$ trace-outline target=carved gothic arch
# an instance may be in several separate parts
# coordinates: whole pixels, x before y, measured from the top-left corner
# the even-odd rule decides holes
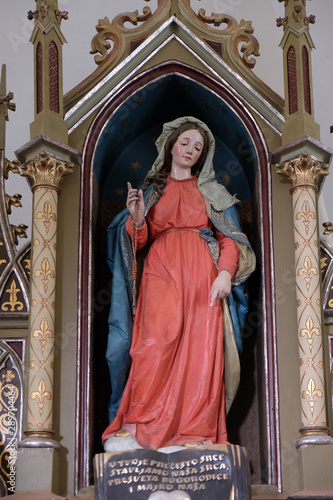
[[[121,203],[105,206],[105,186],[113,177],[129,174],[120,169],[117,174],[112,174],[110,161],[117,156],[117,152],[127,134],[129,143],[133,143],[133,136],[146,128],[152,131],[160,129],[163,122],[184,114],[193,114],[210,125],[220,145],[225,140],[226,127],[232,126],[236,136],[238,131],[251,149],[251,173],[242,179],[248,181],[252,202],[244,205],[251,208],[253,227],[251,238],[258,257],[258,269],[256,278],[251,290],[252,302],[248,325],[249,358],[246,363],[253,368],[251,377],[255,378],[256,396],[253,405],[244,398],[239,398],[241,404],[248,404],[249,414],[246,426],[256,412],[256,429],[237,430],[231,431],[242,440],[245,435],[256,437],[259,468],[256,481],[280,486],[280,459],[276,349],[276,336],[274,290],[274,269],[272,244],[271,183],[267,147],[259,125],[237,97],[221,84],[190,66],[173,61],[152,68],[132,79],[107,102],[96,115],[86,136],[83,157],[81,193],[80,226],[78,332],[76,442],[75,476],[77,491],[91,484],[91,464],[93,454],[98,451],[98,437],[105,423],[101,417],[96,418],[94,403],[103,401],[103,389],[107,383],[103,378],[103,369],[94,372],[94,367],[103,365],[103,356],[94,357],[107,334],[108,290],[108,279],[105,274],[102,250],[106,226],[103,221],[110,220],[121,207]],[[231,159],[237,152],[237,142],[234,137],[225,144],[230,149]],[[173,106],[173,97],[183,85],[182,96],[184,100]],[[220,111],[204,109],[207,103],[222,105]],[[169,96],[166,107],[158,103],[158,96],[162,99]],[[191,89],[196,98],[200,94],[201,100],[190,99]],[[223,114],[232,119],[226,123],[223,119]],[[150,98],[157,97],[153,108]],[[144,120],[144,111],[150,111]],[[113,156],[109,154],[110,149],[115,151]],[[260,360],[254,368],[256,357]],[[183,90],[187,84],[189,93]],[[147,99],[146,108],[142,103]],[[241,166],[244,174],[244,162]]]

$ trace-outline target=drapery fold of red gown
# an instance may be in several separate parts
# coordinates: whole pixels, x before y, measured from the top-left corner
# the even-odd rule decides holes
[[[152,243],[145,261],[134,324],[131,350],[132,364],[128,381],[116,417],[103,434],[103,442],[120,428],[127,428],[141,446],[154,449],[171,445],[183,445],[189,441],[220,443],[227,442],[225,415],[224,366],[222,303],[219,299],[214,306],[210,306],[211,286],[218,272],[210,255],[206,241],[199,236],[198,230],[212,227],[206,212],[205,202],[197,187],[197,178],[180,181],[169,178],[162,196],[156,205],[152,207],[148,215],[149,238]],[[219,269],[227,269],[233,275],[236,269],[239,255],[237,246],[233,240],[219,233],[216,237],[220,246]],[[138,246],[144,246],[147,238],[147,227],[138,232]]]

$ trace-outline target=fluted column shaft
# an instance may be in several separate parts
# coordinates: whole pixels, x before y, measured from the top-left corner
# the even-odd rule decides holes
[[[306,153],[278,166],[278,172],[291,180],[293,184],[291,191],[293,203],[294,242],[296,275],[297,317],[297,328],[299,352],[300,386],[301,417],[302,425],[300,432],[303,439],[312,439],[316,436],[327,436],[328,431],[326,415],[324,368],[322,314],[319,245],[317,219],[317,193],[316,178],[320,175],[327,175],[327,165],[314,160]]]

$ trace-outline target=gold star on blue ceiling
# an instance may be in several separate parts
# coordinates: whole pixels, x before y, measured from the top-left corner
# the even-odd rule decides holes
[[[140,162],[136,161],[134,162],[132,162],[131,165],[131,169],[135,169],[135,171],[136,171],[141,168],[142,168],[142,166]]]

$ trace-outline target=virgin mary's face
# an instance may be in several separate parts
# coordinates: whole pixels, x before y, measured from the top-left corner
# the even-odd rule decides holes
[[[181,168],[188,169],[195,165],[199,159],[203,149],[204,143],[203,138],[200,133],[197,129],[192,129],[186,131],[179,135],[171,151],[172,159],[172,165]]]

